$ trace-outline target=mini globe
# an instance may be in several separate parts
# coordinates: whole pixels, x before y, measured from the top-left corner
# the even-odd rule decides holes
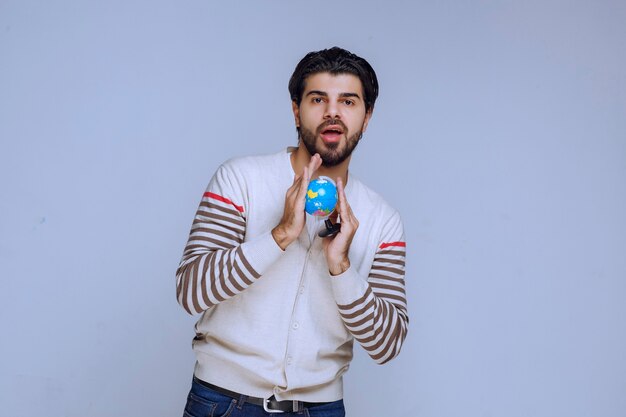
[[[320,176],[320,177],[311,181],[308,186],[305,203],[305,211],[312,216],[323,217],[330,215],[335,209],[338,199],[336,186],[333,180],[328,177]]]

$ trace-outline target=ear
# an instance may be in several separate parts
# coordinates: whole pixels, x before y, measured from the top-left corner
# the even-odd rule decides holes
[[[373,107],[366,112],[363,124],[362,133],[365,133],[366,130],[369,122],[373,114]]]
[[[300,126],[299,106],[298,105],[294,99],[292,102],[292,109],[294,116],[296,128],[299,128]]]

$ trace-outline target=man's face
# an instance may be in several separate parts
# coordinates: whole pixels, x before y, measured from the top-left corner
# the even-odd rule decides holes
[[[341,74],[333,75],[326,72],[310,75],[305,81],[305,85],[300,106],[293,103],[293,110],[297,126],[300,130],[300,139],[310,154],[320,153],[324,166],[330,167],[338,165],[349,157],[356,146],[367,126],[371,112],[366,112],[362,84],[357,76],[350,74]]]

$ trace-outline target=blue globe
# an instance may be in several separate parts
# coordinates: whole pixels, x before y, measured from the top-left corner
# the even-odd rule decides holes
[[[324,217],[330,215],[335,209],[338,199],[336,186],[333,180],[328,177],[320,176],[320,177],[311,181],[308,186],[305,204],[305,211],[309,214],[315,216]]]

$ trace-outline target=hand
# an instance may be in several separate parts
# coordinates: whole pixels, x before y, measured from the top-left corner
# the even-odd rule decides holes
[[[336,209],[331,218],[335,223],[337,220],[337,215],[340,217],[341,229],[335,236],[324,240],[324,249],[329,269],[330,274],[334,276],[345,272],[350,266],[350,261],[348,256],[351,243],[359,225],[358,221],[354,215],[350,206],[347,201],[342,180],[338,177],[337,181],[338,197],[338,201]]]
[[[308,186],[312,175],[320,166],[322,162],[321,157],[317,153],[311,157],[308,166],[303,167],[303,172],[299,175],[295,176],[293,184],[286,192],[284,212],[280,222],[272,231],[272,235],[274,239],[281,248],[285,250],[289,244],[298,238],[306,223],[305,212],[305,198]]]

